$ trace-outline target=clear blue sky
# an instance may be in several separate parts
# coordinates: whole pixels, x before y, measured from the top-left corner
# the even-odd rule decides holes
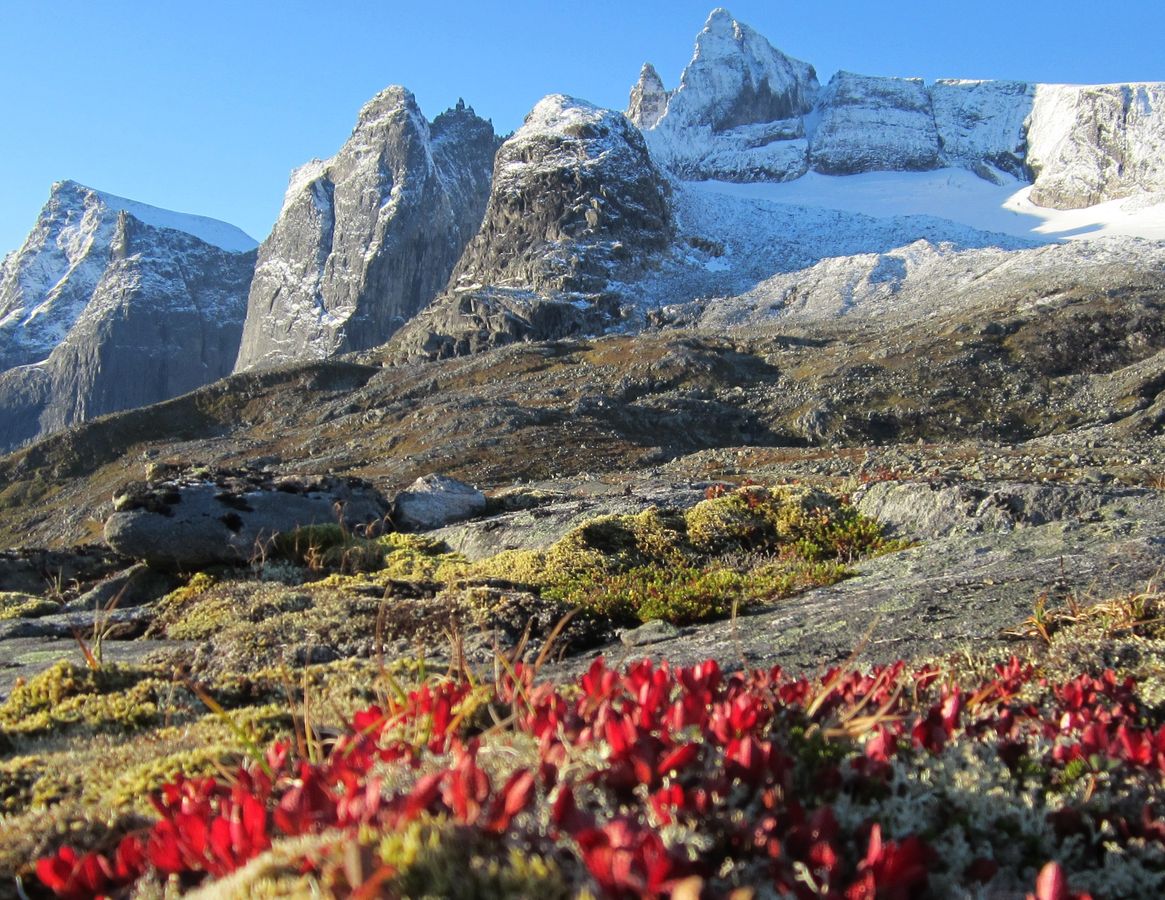
[[[8,180],[0,194],[0,253],[19,247],[54,181],[68,178],[148,204],[225,219],[262,240],[278,213],[289,170],[311,158],[332,155],[348,136],[361,104],[387,84],[409,87],[430,119],[462,97],[501,132],[513,131],[540,96],[559,91],[621,109],[643,61],[653,61],[668,87],[674,86],[713,2],[685,0],[575,0],[450,2],[217,0],[0,0],[0,95],[3,99],[0,165]],[[869,74],[1066,82],[1165,81],[1165,4],[1158,0],[1098,2],[1027,0],[1015,3],[737,0],[726,7],[785,52],[814,64],[823,83],[838,68]]]

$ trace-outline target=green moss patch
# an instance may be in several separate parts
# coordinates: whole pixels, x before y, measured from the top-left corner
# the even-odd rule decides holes
[[[44,598],[17,592],[0,592],[0,620],[20,618],[34,618],[55,613],[60,611],[60,604]]]
[[[661,619],[678,624],[725,617],[741,606],[772,601],[812,587],[834,583],[846,575],[845,563],[905,546],[883,538],[881,527],[832,495],[816,489],[797,486],[748,486],[734,490],[712,489],[708,498],[681,515],[652,508],[636,515],[609,515],[587,522],[544,551],[509,551],[470,566],[467,577],[503,579],[540,591],[541,596],[621,623]]]

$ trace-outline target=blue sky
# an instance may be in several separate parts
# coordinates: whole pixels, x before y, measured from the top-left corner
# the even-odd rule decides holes
[[[9,180],[0,196],[0,253],[19,247],[55,181],[67,178],[153,205],[225,219],[262,240],[274,222],[290,170],[313,157],[328,157],[344,143],[362,103],[387,84],[409,86],[430,119],[462,97],[501,132],[512,131],[539,97],[556,90],[620,109],[643,61],[654,62],[668,87],[674,86],[713,2],[623,0],[400,3],[374,0],[197,2],[106,0],[0,0],[0,95],[3,99],[0,163]],[[1107,3],[1033,0],[1011,3],[737,0],[726,7],[785,52],[814,64],[823,83],[838,68],[869,74],[1068,82],[1165,81],[1165,5],[1158,0]]]

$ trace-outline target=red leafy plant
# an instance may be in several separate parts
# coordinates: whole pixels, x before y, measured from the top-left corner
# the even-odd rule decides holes
[[[1138,698],[1136,685],[1109,672],[1048,686],[1014,657],[978,684],[956,684],[932,667],[910,672],[903,663],[862,672],[831,671],[817,681],[787,676],[779,668],[727,674],[713,661],[681,669],[645,661],[618,672],[598,660],[572,684],[538,682],[519,665],[482,699],[482,687],[448,680],[424,683],[398,703],[361,711],[322,760],[297,759],[286,744],[273,744],[263,762],[240,767],[231,778],[174,779],[153,800],[159,818],[149,829],[125,835],[112,855],[66,847],[36,864],[43,886],[66,898],[118,893],[147,875],[187,887],[232,873],[288,836],[324,834],[376,853],[375,838],[421,821],[443,822],[502,852],[521,851],[553,858],[572,889],[615,898],[738,896],[763,884],[782,896],[866,900],[944,895],[953,883],[1042,900],[1079,900],[1089,894],[1068,884],[1104,870],[1113,836],[1139,848],[1137,878],[1165,880],[1165,826],[1159,803],[1165,764],[1165,728]],[[920,772],[935,780],[967,759],[983,761],[1030,806],[1046,809],[1035,844],[1007,828],[1011,810],[994,799],[989,823],[951,822],[978,854],[963,860],[933,821],[912,828],[894,804]],[[391,890],[401,861],[382,857],[366,891]],[[498,724],[484,734],[469,711],[487,701]],[[303,858],[304,877],[324,877],[327,859]]]

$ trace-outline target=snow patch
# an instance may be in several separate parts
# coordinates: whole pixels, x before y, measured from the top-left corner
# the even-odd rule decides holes
[[[184,232],[193,236],[206,243],[231,252],[246,252],[256,247],[259,243],[240,229],[228,223],[208,217],[171,211],[88,188],[108,208],[115,211],[125,211],[147,225]]]

